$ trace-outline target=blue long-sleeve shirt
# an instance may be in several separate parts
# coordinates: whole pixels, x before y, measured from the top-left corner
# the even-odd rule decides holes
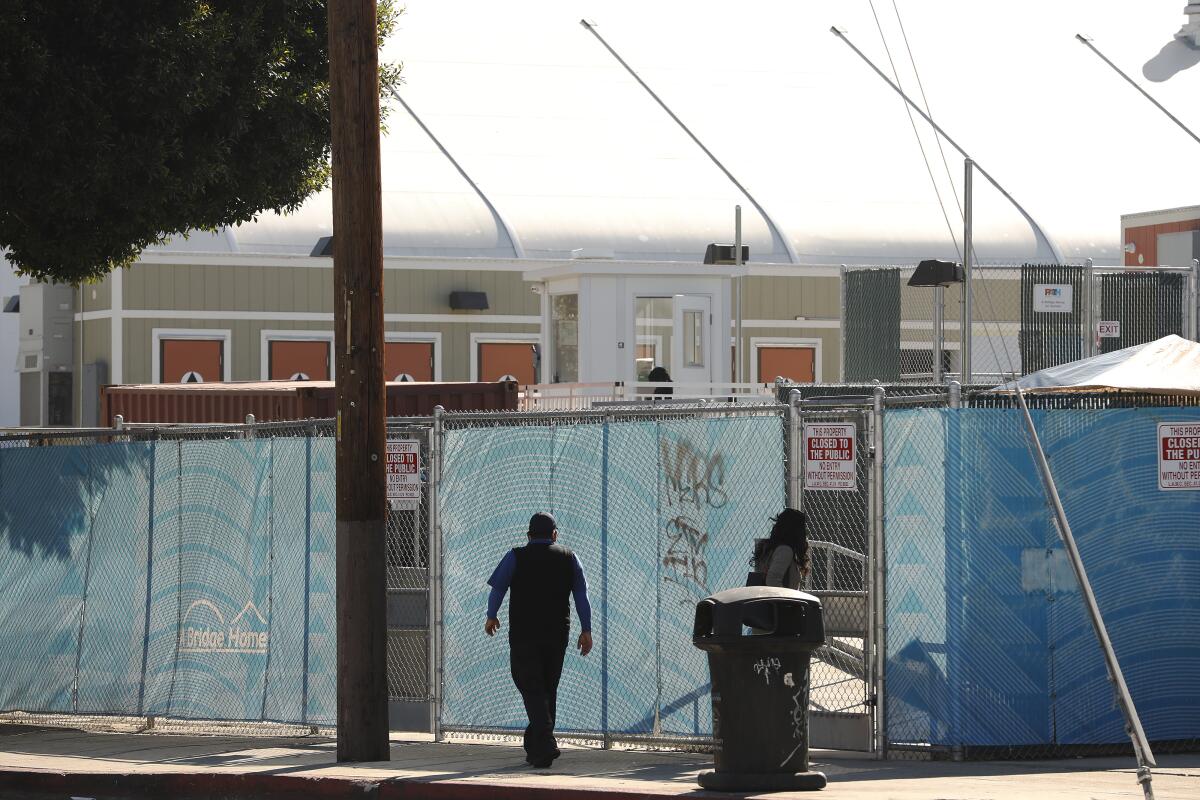
[[[487,613],[490,620],[498,617],[499,609],[510,586],[516,567],[516,556],[514,551],[509,550],[495,569],[487,582],[491,589],[489,596]],[[587,584],[580,560],[573,554],[573,573],[572,594],[574,598],[575,606],[583,632],[591,632],[591,610],[587,592]],[[552,539],[530,539],[530,544],[552,544]]]

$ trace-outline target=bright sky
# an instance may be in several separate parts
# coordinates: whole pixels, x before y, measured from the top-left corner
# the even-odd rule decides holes
[[[702,242],[731,238],[732,206],[741,203],[753,252],[770,252],[770,240],[751,206],[578,21],[586,17],[771,214],[805,262],[848,263],[955,254],[950,228],[961,242],[962,225],[954,195],[961,192],[963,158],[944,142],[945,162],[925,122],[916,122],[950,219],[949,230],[902,100],[828,29],[835,24],[883,70],[891,75],[885,41],[907,91],[921,95],[899,24],[901,20],[933,117],[1040,222],[1068,259],[1118,260],[1121,213],[1200,204],[1195,168],[1200,147],[1073,37],[1082,32],[1194,130],[1200,130],[1200,65],[1159,84],[1142,79],[1141,69],[1185,22],[1184,0],[894,0],[696,2],[411,0],[382,58],[404,63],[403,97],[483,189],[533,252],[609,243],[698,257]],[[385,228],[392,243],[496,239],[488,212],[403,109],[394,103],[384,148]],[[980,258],[1018,260],[1036,257],[1030,228],[977,174],[974,217]],[[329,220],[327,195],[281,225],[306,241]],[[264,219],[255,232],[242,228],[238,240],[287,238],[279,223]]]

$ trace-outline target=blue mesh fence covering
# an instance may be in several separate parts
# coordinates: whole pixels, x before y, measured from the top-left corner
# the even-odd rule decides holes
[[[986,750],[998,748],[1056,749],[1124,744],[1128,739],[1076,581],[1060,541],[1034,463],[1020,411],[1015,409],[923,410],[888,411],[885,417],[885,539],[888,563],[886,736],[891,743]],[[1146,733],[1153,743],[1200,740],[1200,542],[1196,521],[1200,514],[1200,490],[1171,491],[1159,489],[1158,423],[1200,423],[1194,408],[1145,408],[1101,410],[1036,410],[1032,412],[1094,592]]]
[[[559,692],[557,729],[567,732],[704,736],[712,732],[707,663],[691,642],[695,603],[713,592],[744,584],[753,537],[765,536],[785,497],[784,423],[778,410],[752,416],[601,420],[599,416],[571,423],[448,429],[440,501],[444,572],[444,700],[441,723],[448,728],[524,729],[527,720],[508,670],[507,601],[501,612],[500,639],[490,641],[483,632],[488,589],[486,579],[508,548],[523,544],[530,515],[549,509],[559,521],[560,541],[578,554],[588,579],[596,649],[586,659],[569,651]],[[572,637],[578,634],[578,619],[572,618]]]
[[[0,615],[0,710],[86,715],[159,716],[188,719],[330,723],[334,722],[333,551],[333,441],[327,438],[268,438],[123,442],[0,449]]]

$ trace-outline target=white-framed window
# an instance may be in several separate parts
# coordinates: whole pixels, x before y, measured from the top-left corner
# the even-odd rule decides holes
[[[520,383],[538,383],[540,371],[540,349],[541,335],[537,333],[519,333],[511,334],[501,333],[471,332],[469,336],[470,346],[470,365],[472,381],[490,381],[508,377],[514,378]]]
[[[232,331],[227,329],[177,328],[153,328],[151,332],[151,383],[178,382],[189,377],[191,382],[232,381],[232,358],[231,351]],[[207,352],[211,348],[190,346],[206,342],[216,343],[211,352]]]
[[[260,334],[260,374],[262,380],[278,379],[283,380],[333,380],[335,375],[335,360],[333,356],[334,333],[330,331],[314,330],[277,330],[263,329]]]
[[[822,378],[822,340],[818,338],[794,337],[750,337],[750,381],[756,383],[769,383],[774,381],[780,371],[790,371],[777,366],[780,362],[792,365],[791,371],[803,370],[806,364],[811,362],[812,382],[820,382]],[[783,375],[803,383],[806,376]],[[764,374],[769,371],[776,374]]]
[[[386,381],[406,380],[411,381],[442,381],[442,334],[438,332],[412,332],[386,331],[384,349],[384,377]]]
[[[550,343],[553,373],[551,383],[574,383],[579,381],[579,294],[575,292],[552,294],[549,299],[550,313]]]

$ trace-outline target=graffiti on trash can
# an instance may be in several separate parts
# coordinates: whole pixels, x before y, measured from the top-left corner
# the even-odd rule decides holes
[[[790,712],[793,734],[793,738],[797,743],[793,749],[783,760],[780,764],[780,768],[786,765],[792,758],[804,745],[805,722],[804,707],[808,703],[802,701],[802,697],[805,693],[803,685],[792,696],[792,708]],[[785,678],[785,683],[792,685],[788,680],[792,676],[789,672]]]
[[[756,674],[764,677],[766,685],[770,686],[772,672],[778,673],[781,667],[780,660],[774,656],[769,658],[761,658],[754,665],[754,670]]]

